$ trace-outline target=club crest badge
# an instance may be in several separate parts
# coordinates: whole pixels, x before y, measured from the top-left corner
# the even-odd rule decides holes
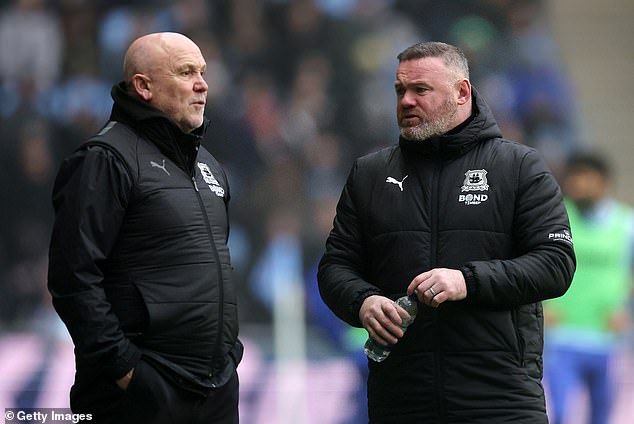
[[[211,171],[206,163],[198,162],[197,161],[197,165],[202,175],[204,182],[208,184],[219,185],[218,181],[216,180]]]
[[[209,167],[206,163],[198,162],[197,161],[197,165],[200,170],[202,176],[205,183],[208,184],[209,189],[219,197],[223,197],[225,193],[224,189],[222,187],[217,180],[213,175]]]
[[[461,188],[462,192],[481,191],[487,191],[489,187],[486,175],[487,175],[487,171],[484,169],[477,170],[468,170],[465,174],[465,178],[463,184]]]

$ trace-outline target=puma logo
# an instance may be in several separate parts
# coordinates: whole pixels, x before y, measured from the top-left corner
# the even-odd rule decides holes
[[[403,179],[404,180],[399,181],[392,177],[387,177],[386,181],[384,182],[395,184],[399,186],[401,193],[403,190],[403,183],[408,176],[407,174]]]
[[[150,165],[153,167],[159,168],[163,170],[167,175],[171,175],[169,171],[167,171],[165,163],[165,159],[162,160],[162,165],[160,165],[156,162],[154,161],[150,161]]]

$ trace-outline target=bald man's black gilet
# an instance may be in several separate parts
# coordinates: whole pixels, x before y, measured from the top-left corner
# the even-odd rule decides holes
[[[194,376],[196,380],[207,383],[214,374],[222,370],[230,355],[241,356],[241,345],[237,339],[238,325],[235,288],[231,283],[230,255],[227,245],[229,228],[227,210],[229,194],[226,176],[218,163],[204,147],[195,148],[194,155],[186,161],[143,137],[125,125],[112,121],[87,144],[103,146],[116,153],[125,165],[133,182],[133,186],[117,242],[109,255],[105,270],[104,288],[125,333],[146,355],[174,370],[177,375]]]

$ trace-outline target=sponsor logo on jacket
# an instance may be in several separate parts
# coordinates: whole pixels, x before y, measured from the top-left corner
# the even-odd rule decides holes
[[[163,159],[161,164],[158,163],[154,161],[150,161],[151,168],[152,167],[158,168],[164,171],[168,176],[171,175],[169,171],[168,171],[166,167],[166,163],[165,159]]]
[[[397,185],[400,189],[401,192],[403,192],[403,184],[406,178],[407,180],[408,176],[407,174],[401,181],[400,179],[400,181],[393,177],[389,176],[387,177],[385,182]]]
[[[573,245],[573,241],[571,233],[567,230],[561,230],[563,231],[549,233],[548,236],[549,240],[554,241],[559,241],[567,243],[571,245]]]
[[[477,205],[482,203],[489,199],[487,194],[460,194],[458,200],[460,203],[464,203],[466,205]]]

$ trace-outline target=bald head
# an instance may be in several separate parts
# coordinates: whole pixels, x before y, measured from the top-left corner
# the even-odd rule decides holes
[[[208,87],[204,78],[206,63],[199,48],[192,40],[181,34],[168,32],[145,35],[135,40],[129,47],[124,59],[124,77],[129,94],[145,102],[164,113],[176,123],[182,131],[187,133],[203,124],[203,115]]]
[[[126,82],[130,82],[133,78],[135,74],[151,74],[165,65],[171,54],[184,47],[193,47],[198,48],[192,40],[182,34],[170,32],[164,32],[160,33],[154,33],[143,36],[133,41],[125,54],[123,66],[124,78]]]

